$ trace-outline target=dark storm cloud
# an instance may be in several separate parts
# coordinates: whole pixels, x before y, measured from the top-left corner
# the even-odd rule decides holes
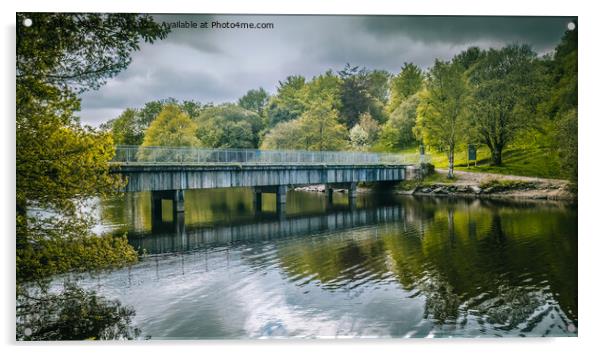
[[[413,62],[426,70],[436,58],[448,59],[470,46],[476,45],[483,48],[498,47],[511,43],[527,43],[540,53],[552,50],[558,42],[571,18],[565,17],[480,17],[386,16],[212,15],[153,15],[158,22],[190,21],[201,22],[222,21],[263,22],[274,23],[274,28],[267,30],[232,29],[228,30],[173,29],[166,39],[150,45],[143,45],[139,52],[134,53],[131,65],[100,89],[83,95],[81,118],[84,123],[96,125],[115,117],[127,107],[142,107],[147,101],[171,97],[181,100],[192,99],[205,103],[234,102],[249,89],[262,87],[271,92],[275,92],[279,80],[283,80],[289,75],[302,75],[310,78],[329,69],[336,71],[342,69],[347,62],[373,69],[385,69],[396,74],[404,62]]]
[[[502,40],[508,42],[525,42],[533,46],[536,50],[548,48],[556,44],[563,34],[570,19],[566,17],[542,17],[522,16],[518,17],[484,16],[474,17],[468,16],[377,16],[375,17],[363,17],[363,25],[367,31],[376,35],[391,36],[404,35],[415,40],[429,43],[438,42],[460,44],[482,39],[491,40]]]

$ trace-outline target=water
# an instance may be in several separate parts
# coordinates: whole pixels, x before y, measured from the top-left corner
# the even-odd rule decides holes
[[[134,324],[153,339],[248,338],[282,337],[380,337],[573,336],[577,334],[577,211],[575,206],[537,202],[496,202],[488,200],[419,198],[406,196],[362,195],[350,206],[345,194],[335,194],[334,203],[328,204],[323,193],[289,192],[286,212],[276,209],[273,195],[264,196],[262,213],[253,210],[250,191],[242,189],[186,191],[186,210],[184,218],[172,219],[169,202],[165,202],[162,220],[151,220],[150,195],[146,193],[130,194],[123,198],[102,202],[101,215],[104,232],[121,233],[127,231],[129,240],[145,257],[136,265],[83,280],[83,284],[136,309]]]

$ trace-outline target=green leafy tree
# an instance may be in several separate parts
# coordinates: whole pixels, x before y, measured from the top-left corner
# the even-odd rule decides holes
[[[108,133],[81,126],[74,113],[81,107],[77,93],[97,88],[129,65],[131,52],[139,49],[139,42],[151,42],[165,37],[168,31],[154,22],[150,15],[112,14],[19,13],[16,21],[20,24],[26,18],[32,19],[33,27],[17,26],[16,45],[17,58],[16,65],[16,274],[18,289],[21,282],[35,280],[44,283],[51,274],[75,270],[91,270],[123,265],[136,260],[136,254],[123,237],[98,237],[91,232],[91,219],[78,212],[88,198],[114,193],[122,183],[120,179],[109,174],[109,162],[114,154],[113,140]],[[105,329],[130,315],[118,314],[100,326]],[[18,312],[17,323],[23,321],[26,313]],[[96,321],[94,317],[81,317],[85,320]],[[33,209],[46,211],[34,214]],[[45,295],[45,288],[40,288],[41,293]],[[33,299],[38,305],[43,302]]]
[[[384,108],[386,98],[386,94],[383,90],[383,85],[389,77],[381,71],[369,71],[365,68],[353,67],[349,64],[346,64],[345,68],[338,73],[341,80],[340,99],[341,103],[340,116],[340,122],[344,124],[348,129],[357,124],[362,113],[368,112],[376,121],[383,122],[386,118]]]
[[[344,150],[348,145],[346,128],[338,122],[337,112],[329,106],[328,102],[316,102],[300,117],[300,124],[303,131],[302,139],[306,150],[328,151],[335,150]]]
[[[383,147],[385,151],[395,151],[416,144],[416,138],[414,134],[414,129],[416,125],[417,109],[419,102],[419,94],[415,94],[408,97],[394,110],[389,119],[384,125],[380,136],[378,144]]]
[[[197,124],[185,113],[176,105],[166,105],[147,130],[142,144],[137,157],[142,160],[158,160],[166,158],[165,154],[170,154],[173,152],[162,149],[149,149],[149,147],[157,147],[161,146],[168,147],[197,147],[201,145],[200,141],[196,136]]]
[[[536,108],[541,100],[543,74],[542,67],[536,64],[536,54],[527,46],[510,45],[500,49],[491,49],[484,53],[481,59],[474,63],[469,72],[469,76],[473,89],[474,104],[473,109],[474,120],[480,140],[489,148],[492,158],[491,165],[501,165],[503,149],[514,140],[518,133],[533,125]]]
[[[297,149],[318,151],[335,150],[344,150],[348,145],[347,132],[344,126],[338,122],[337,112],[330,105],[331,100],[327,98],[323,101],[316,102],[299,118],[292,121],[280,123],[265,136],[262,146],[265,149]]]
[[[469,89],[463,73],[463,68],[457,63],[436,60],[434,65],[428,73],[425,85],[426,90],[422,91],[419,98],[420,102],[417,109],[417,115],[416,134],[427,144],[444,148],[447,152],[449,165],[448,170],[448,178],[453,178],[454,162],[454,154],[457,144],[468,136],[470,124],[467,106],[469,99]]]
[[[243,108],[250,111],[257,113],[261,117],[263,117],[265,109],[267,105],[269,98],[269,94],[262,88],[255,90],[250,90],[243,96],[238,100],[238,105]]]
[[[305,85],[305,78],[302,76],[288,76],[285,81],[280,81],[279,84],[276,95],[271,98],[268,107],[268,126],[272,127],[281,122],[289,121],[298,118],[306,109],[305,101],[303,95],[303,89]]]
[[[577,27],[573,30],[567,30],[560,43],[555,50],[553,58],[549,64],[548,73],[550,77],[550,88],[547,93],[548,98],[543,102],[540,108],[552,123],[554,130],[552,137],[553,145],[559,153],[563,166],[569,171],[568,176],[576,186],[578,174],[578,113],[578,42]]]
[[[184,100],[179,105],[182,111],[186,113],[189,117],[193,118],[193,119],[198,116],[204,107],[200,102],[193,100]]]
[[[142,143],[144,136],[144,132],[139,124],[138,115],[138,111],[134,109],[128,108],[118,117],[108,122],[101,126],[101,130],[109,130],[112,134],[115,145],[139,145]]]
[[[261,145],[261,149],[268,150],[301,150],[306,149],[305,141],[303,138],[304,128],[301,124],[300,119],[293,120],[279,123],[274,127],[268,131],[263,140]]]
[[[257,148],[259,144],[260,134],[264,126],[261,117],[255,113],[233,104],[225,104],[218,106],[204,108],[195,120],[198,126],[196,134],[202,146],[213,148]]]
[[[303,102],[306,110],[316,101],[322,101],[330,105],[330,107],[340,113],[341,105],[340,97],[341,87],[341,79],[330,70],[325,73],[317,76],[303,86]]]
[[[413,63],[404,63],[399,74],[393,77],[390,81],[390,98],[387,109],[388,109],[389,113],[393,113],[401,104],[405,100],[414,95],[422,88],[424,77],[421,69]]]
[[[482,58],[485,52],[477,47],[471,47],[454,56],[452,60],[462,66],[464,70],[468,70],[470,68]]]

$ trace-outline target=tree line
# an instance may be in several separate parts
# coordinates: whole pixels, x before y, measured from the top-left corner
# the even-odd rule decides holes
[[[179,102],[173,98],[149,102],[139,109],[128,108],[118,117],[102,125],[102,129],[111,132],[116,144],[151,146],[182,146],[216,148],[237,148],[376,151],[394,152],[424,144],[427,148],[446,152],[449,163],[449,177],[453,176],[455,152],[470,143],[485,145],[490,152],[492,165],[502,165],[504,152],[507,147],[526,135],[534,135],[533,144],[545,145],[556,150],[571,173],[571,178],[576,181],[577,113],[577,29],[567,30],[553,53],[539,57],[528,45],[509,45],[485,50],[477,47],[468,48],[449,60],[437,59],[427,71],[412,63],[404,63],[399,73],[393,74],[383,70],[373,70],[348,64],[338,72],[329,70],[310,79],[297,75],[289,76],[278,83],[275,94],[271,94],[262,88],[250,90],[235,102],[216,105],[194,101]]]

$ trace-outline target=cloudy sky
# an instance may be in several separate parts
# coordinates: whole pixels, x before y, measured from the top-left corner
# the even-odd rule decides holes
[[[181,15],[157,15],[158,22],[191,21],[198,23],[215,21],[226,22],[273,23],[273,29],[173,29],[165,40],[142,46],[141,50],[133,54],[131,65],[99,90],[85,93],[82,97],[82,109],[80,116],[83,123],[96,126],[103,122],[116,117],[127,107],[141,107],[148,101],[171,97],[181,100],[195,100],[204,103],[234,102],[248,90],[261,87],[274,94],[279,81],[290,75],[301,75],[310,78],[329,69],[340,70],[346,63],[398,73],[404,62],[412,62],[427,70],[436,58],[448,59],[471,45],[483,48],[498,47],[512,43],[528,44],[541,55],[554,50],[572,17],[515,17],[343,16]]]

